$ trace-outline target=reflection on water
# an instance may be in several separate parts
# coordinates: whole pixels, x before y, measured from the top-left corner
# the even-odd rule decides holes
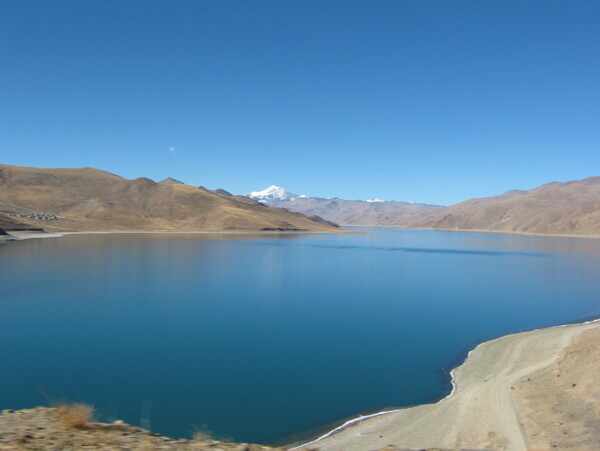
[[[218,435],[245,441],[269,441],[381,407],[410,405],[438,399],[449,389],[447,371],[460,355],[478,342],[511,332],[600,316],[600,240],[384,229],[359,229],[368,233],[352,235],[146,234],[78,235],[0,245],[0,389],[0,409],[29,407],[46,402],[41,391],[51,397],[92,402],[105,418],[121,418],[134,424],[151,423],[155,431],[175,436],[189,436],[194,426],[206,426]]]
[[[486,251],[478,250],[452,249],[419,248],[397,247],[386,247],[364,246],[365,247],[345,245],[340,246],[332,245],[313,245],[317,247],[342,250],[347,249],[368,249],[382,251],[390,251],[413,252],[420,253],[461,254],[484,255],[494,255],[498,256],[503,255],[519,255],[536,257],[540,257],[546,255],[541,253],[527,252]]]

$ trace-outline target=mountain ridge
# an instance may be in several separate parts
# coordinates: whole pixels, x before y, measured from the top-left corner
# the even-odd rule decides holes
[[[130,180],[108,172],[91,168],[34,168],[5,165],[0,165],[0,226],[6,230],[18,225],[65,231],[275,231],[338,232],[337,228],[320,218],[311,219],[301,214],[259,204],[249,199],[250,202],[214,193],[202,188],[178,183],[162,185],[144,177]]]
[[[443,230],[487,231],[493,232],[593,236],[600,235],[600,176],[564,182],[553,181],[529,190],[510,190],[496,196],[469,199],[447,207],[407,202],[383,201],[378,198],[354,201],[335,198],[322,198],[299,195],[274,185],[264,190],[251,193],[247,196],[234,195],[222,189],[212,190],[184,184],[170,177],[158,183],[144,177],[129,180],[109,172],[88,167],[78,168],[30,168],[0,164],[0,228],[7,230],[46,228],[50,230],[99,231],[151,230],[156,231],[244,230],[251,231],[336,231],[336,225],[395,227]]]
[[[558,235],[591,236],[600,235],[600,176],[593,176],[578,180],[571,180],[564,182],[553,181],[529,190],[512,189],[496,196],[469,199],[450,206],[439,206],[406,202],[384,201],[377,199],[354,201],[335,198],[301,197],[293,193],[277,198],[272,195],[259,198],[260,202],[273,206],[282,207],[308,215],[316,215],[344,226],[367,226],[446,230],[480,231]],[[273,186],[264,191],[271,190],[281,187]]]
[[[401,227],[452,230],[473,230],[499,232],[562,235],[600,235],[600,177],[594,176],[579,180],[572,180],[565,182],[550,182],[530,190],[511,190],[499,195],[482,198],[474,198],[431,212],[407,218],[402,222]]]
[[[266,205],[284,208],[311,216],[315,215],[343,226],[393,226],[398,219],[416,210],[434,208],[438,207],[433,205],[398,201],[387,201],[376,198],[364,200],[348,200],[337,198],[312,197],[304,195],[298,195],[275,185],[264,190],[249,193],[248,196]]]

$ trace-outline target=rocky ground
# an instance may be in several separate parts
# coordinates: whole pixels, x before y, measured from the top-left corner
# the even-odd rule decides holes
[[[144,450],[149,451],[166,449],[175,450],[240,451],[265,451],[277,449],[259,445],[225,442],[208,439],[189,440],[164,437],[119,421],[111,423],[102,423],[90,421],[75,427],[72,421],[60,414],[57,408],[38,407],[19,411],[5,410],[0,413],[0,450],[70,450],[91,449],[114,450]]]
[[[529,438],[529,447],[533,450],[568,449],[572,451],[587,451],[600,449],[600,368],[600,327],[579,335],[574,343],[567,347],[555,363],[523,379],[515,386],[514,395],[516,407],[519,412],[524,431]]]
[[[154,434],[144,429],[126,424],[118,420],[112,423],[102,423],[90,421],[85,421],[76,426],[73,418],[66,417],[60,408],[37,407],[32,409],[18,410],[5,410],[0,413],[0,450],[73,450],[90,449],[113,450],[194,450],[217,451],[284,451],[284,448],[275,448],[253,444],[226,442],[204,438],[191,440],[183,439],[174,439]],[[373,451],[416,451],[407,448],[390,445],[382,448],[373,448]],[[476,450],[452,450],[437,448],[421,451],[478,451]],[[311,447],[310,451],[318,451],[318,447]]]

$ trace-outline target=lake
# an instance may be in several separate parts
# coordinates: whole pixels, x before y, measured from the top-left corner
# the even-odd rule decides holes
[[[82,401],[95,405],[100,420],[120,419],[172,437],[189,437],[195,430],[210,430],[217,438],[266,443],[288,442],[367,411],[437,401],[450,391],[449,373],[476,344],[508,333],[600,317],[600,240],[452,232],[384,229],[356,229],[366,233],[349,235],[123,234],[75,235],[0,244],[0,410],[25,408],[62,401]]]

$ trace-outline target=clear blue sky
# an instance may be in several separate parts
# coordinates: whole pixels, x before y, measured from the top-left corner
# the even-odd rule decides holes
[[[146,176],[156,180],[171,176],[192,184],[244,193],[276,183],[298,193],[355,199],[371,197],[448,204],[470,198],[497,194],[513,188],[528,189],[553,180],[564,181],[600,174],[600,1],[489,1],[266,0],[256,1],[4,0],[0,2],[0,163],[45,167],[96,167],[130,178]]]

